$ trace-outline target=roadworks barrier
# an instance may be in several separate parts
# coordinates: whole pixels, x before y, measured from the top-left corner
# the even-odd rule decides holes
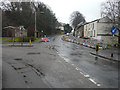
[[[99,49],[106,49],[107,47],[107,43],[103,41],[105,40],[90,39],[86,39],[78,38],[78,39],[66,37],[64,36],[62,36],[61,39],[65,41],[75,43],[75,44],[84,46],[90,48],[95,49],[95,46],[98,45],[99,45]]]

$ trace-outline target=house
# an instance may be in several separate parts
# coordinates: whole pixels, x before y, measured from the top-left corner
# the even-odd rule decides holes
[[[27,31],[23,26],[15,27],[11,26],[8,26],[3,28],[5,31],[6,32],[4,36],[11,37],[27,37]]]
[[[64,31],[64,27],[65,23],[61,23],[61,22],[57,24],[56,29],[58,29],[62,31]]]
[[[81,23],[80,24],[79,23],[75,29],[75,37],[84,37],[84,25],[85,24]]]
[[[112,43],[112,39],[111,41],[112,37],[111,29],[112,31],[113,24],[111,20],[112,19],[107,18],[109,17],[105,17],[103,18],[97,19],[93,21],[85,23],[84,25],[80,25],[77,29],[81,34],[79,35],[85,37],[85,38],[89,38],[94,39],[103,40],[108,43]],[[116,37],[114,37],[114,40],[118,40],[118,38]],[[115,34],[118,35],[118,32]]]

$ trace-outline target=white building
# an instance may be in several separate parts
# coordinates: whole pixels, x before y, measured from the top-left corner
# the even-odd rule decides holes
[[[61,24],[57,26],[56,29],[61,29],[59,30],[64,31],[64,27],[65,23],[58,23]]]
[[[111,19],[107,18],[109,17],[103,17],[105,18],[101,18],[90,22],[83,24],[85,25],[79,26],[81,27],[77,29],[79,33],[80,31],[81,34],[80,35],[86,38],[91,38],[101,40],[103,40],[108,43],[111,43],[112,42],[111,38],[112,40],[112,35],[111,31],[113,26]],[[113,37],[115,38],[113,39],[117,41],[119,39],[117,37]],[[115,34],[118,35],[118,32]]]

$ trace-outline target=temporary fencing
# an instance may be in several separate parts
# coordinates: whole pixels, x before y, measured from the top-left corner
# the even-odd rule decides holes
[[[107,47],[107,43],[103,41],[105,40],[90,39],[77,38],[70,36],[72,37],[66,37],[61,40],[65,40],[65,41],[74,43],[78,45],[82,45],[86,47],[95,49],[96,45],[99,45],[99,49],[106,49]]]

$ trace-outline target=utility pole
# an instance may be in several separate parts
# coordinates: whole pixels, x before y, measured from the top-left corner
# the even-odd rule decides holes
[[[36,9],[35,11],[35,39],[37,36],[37,28],[36,23],[37,25],[36,14]],[[40,12],[40,14],[44,14],[44,12]]]
[[[36,33],[37,33],[36,26],[36,10],[35,12],[35,39],[37,34]]]
[[[118,20],[120,20],[120,1],[118,1]],[[120,29],[118,28],[118,32],[119,30],[118,39],[118,46],[120,49]],[[118,27],[119,27],[120,26],[120,22],[118,22]]]

